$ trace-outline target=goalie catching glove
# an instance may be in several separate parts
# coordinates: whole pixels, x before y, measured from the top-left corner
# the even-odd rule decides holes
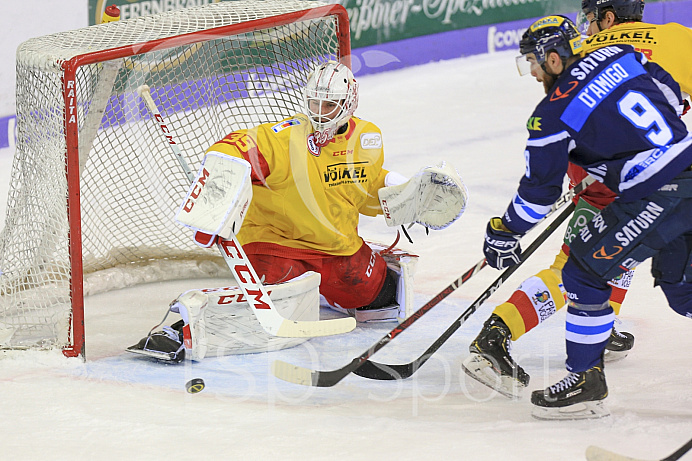
[[[465,210],[468,198],[468,194],[466,188],[454,167],[442,161],[439,165],[426,167],[422,169],[405,183],[381,188],[378,192],[380,203],[387,225],[391,227],[412,223],[418,223],[430,229],[444,229],[459,218]]]
[[[513,232],[507,228],[499,217],[493,217],[489,222],[486,229],[483,250],[487,263],[493,268],[502,270],[520,263],[521,259],[521,248],[519,242],[522,235]]]

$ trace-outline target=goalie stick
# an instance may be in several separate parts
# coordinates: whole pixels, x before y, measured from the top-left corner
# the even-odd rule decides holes
[[[277,360],[272,363],[272,371],[275,376],[285,381],[308,386],[321,387],[332,387],[349,374],[356,371],[367,363],[372,363],[372,369],[378,371],[378,367],[386,367],[386,365],[380,365],[368,361],[368,359],[455,290],[459,286],[471,276],[481,269],[485,260],[472,268],[446,288],[359,356],[343,367],[328,371],[320,371],[290,364],[281,360]],[[571,202],[568,207],[540,234],[524,252],[522,259],[520,263],[505,270],[497,280],[489,287],[481,295],[462,315],[417,361],[403,365],[396,365],[402,369],[396,376],[391,373],[386,373],[393,378],[384,377],[379,379],[397,379],[407,372],[412,375],[461,325],[512,273],[518,269],[521,265],[559,226],[572,212],[576,206]],[[561,198],[560,203],[567,203]]]
[[[284,318],[277,310],[235,235],[232,232],[229,239],[217,238],[216,245],[251,307],[259,323],[266,332],[275,336],[288,337],[313,337],[340,334],[352,331],[356,325],[356,320],[351,317],[318,321],[294,321]],[[179,146],[174,139],[172,131],[165,121],[154,101],[147,85],[142,85],[137,90],[151,112],[167,144],[179,163],[183,171],[191,183],[195,180],[195,176],[186,161]]]
[[[647,461],[637,458],[633,458],[622,455],[594,446],[589,446],[586,451],[586,457],[587,461]],[[692,439],[691,439],[676,451],[667,457],[658,461],[677,461],[685,454],[692,449]]]
[[[357,369],[354,374],[370,379],[385,380],[407,379],[430,357],[425,354],[433,354],[448,338],[448,336],[437,340],[443,340],[435,347],[437,342],[415,361],[407,364],[384,364],[368,360]],[[588,176],[562,196],[552,205],[551,209],[544,219],[571,201],[595,181],[592,177]],[[560,216],[534,241],[524,253],[522,263],[529,255],[528,250],[537,248],[536,244],[540,245],[566,218]],[[477,299],[458,320],[459,324],[453,331],[449,332],[450,336],[492,293],[492,291]],[[496,289],[511,275],[512,271],[506,277],[504,272],[493,285],[497,284]],[[469,310],[475,305],[474,309],[470,313]],[[442,292],[449,290],[450,286]],[[438,299],[439,295],[432,299]],[[482,263],[487,262],[483,259]]]

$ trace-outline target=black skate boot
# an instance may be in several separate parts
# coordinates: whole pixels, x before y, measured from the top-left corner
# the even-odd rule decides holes
[[[634,337],[631,333],[618,331],[615,327],[613,327],[606,347],[604,358],[605,362],[610,362],[619,360],[625,358],[633,347],[634,343]]]
[[[156,359],[161,361],[178,363],[184,360],[185,356],[185,350],[183,344],[183,335],[182,333],[183,321],[181,320],[169,326],[164,326],[162,330],[150,334],[140,340],[137,344],[127,348],[127,351]]]
[[[498,391],[503,395],[510,398],[519,398],[524,387],[528,385],[530,377],[510,356],[509,349],[511,333],[508,327],[500,317],[494,314],[485,322],[483,329],[469,347],[470,355],[463,361],[462,367],[467,374],[487,386]]]
[[[531,395],[531,403],[535,405],[532,415],[539,419],[557,420],[590,419],[608,416],[609,412],[603,405],[603,400],[608,396],[608,390],[602,364],[582,372],[569,374],[559,382],[543,390],[533,391]]]

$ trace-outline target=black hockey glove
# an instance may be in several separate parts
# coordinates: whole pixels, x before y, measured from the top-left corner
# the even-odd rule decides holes
[[[501,218],[495,217],[490,219],[486,229],[485,238],[483,249],[487,263],[493,268],[502,270],[520,263],[521,253],[521,249],[519,241],[522,235],[509,231],[503,224]]]

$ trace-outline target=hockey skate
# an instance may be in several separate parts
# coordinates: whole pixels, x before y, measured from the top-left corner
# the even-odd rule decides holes
[[[613,327],[605,350],[604,361],[607,362],[611,362],[623,359],[628,355],[634,344],[634,337],[631,333],[618,331],[615,327]]]
[[[523,389],[529,384],[530,376],[510,356],[509,349],[511,334],[510,330],[500,317],[494,314],[485,322],[483,329],[469,347],[470,355],[464,361],[461,366],[468,375],[485,385],[497,391],[508,398],[519,398]]]
[[[166,362],[178,363],[184,360],[185,356],[185,349],[183,343],[183,334],[182,330],[184,322],[181,320],[169,326],[165,326],[162,330],[150,334],[143,338],[135,345],[128,347],[126,351],[142,355]]]
[[[603,404],[603,400],[608,396],[608,390],[602,364],[582,372],[569,374],[559,382],[543,390],[532,391],[531,402],[535,407],[531,415],[538,419],[551,420],[562,420],[593,419],[608,416],[609,412]]]
[[[189,290],[180,295],[177,299],[172,302],[169,310],[180,314],[184,323],[182,330],[184,347],[187,351],[188,359],[199,361],[205,357],[207,349],[206,324],[202,311],[208,304],[208,296],[200,290]]]
[[[163,331],[151,332],[137,344],[125,349],[129,352],[147,356],[158,360],[178,363],[187,358],[193,360],[201,360],[206,355],[207,345],[205,321],[202,315],[202,310],[207,306],[208,296],[199,290],[188,290],[172,302],[166,315],[170,312],[179,313],[183,319],[169,326],[163,327]]]

